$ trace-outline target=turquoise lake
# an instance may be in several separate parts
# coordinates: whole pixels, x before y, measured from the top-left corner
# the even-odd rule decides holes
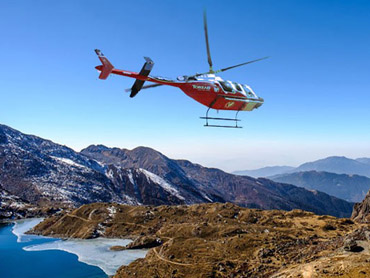
[[[62,240],[22,234],[28,229],[30,224],[26,222],[20,222],[16,224],[0,224],[0,278],[51,278],[108,278],[108,274],[113,275],[120,265],[128,264],[137,258],[144,257],[146,253],[146,250],[134,251],[115,252],[109,250],[109,247],[115,245],[125,245],[131,241],[120,239],[72,240]]]

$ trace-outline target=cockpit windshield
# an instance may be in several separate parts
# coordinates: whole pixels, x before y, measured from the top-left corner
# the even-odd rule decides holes
[[[253,98],[257,98],[257,96],[256,95],[248,85],[242,85],[244,92],[245,92],[247,97]]]

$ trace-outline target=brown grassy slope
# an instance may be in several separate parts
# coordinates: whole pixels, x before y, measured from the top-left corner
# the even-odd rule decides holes
[[[146,237],[161,238],[163,245],[150,249],[145,258],[134,261],[130,265],[120,267],[115,278],[134,277],[273,277],[329,277],[340,274],[344,277],[367,277],[370,273],[370,256],[365,235],[367,226],[350,221],[329,216],[318,216],[312,213],[297,210],[289,212],[272,210],[266,211],[242,208],[232,204],[203,204],[188,206],[169,206],[151,207],[96,203],[83,206],[69,213],[47,219],[34,228],[34,232],[39,234],[66,237],[91,238],[99,235],[107,237],[136,238],[142,239]],[[360,241],[365,248],[361,253],[346,252],[342,248],[351,236]]]

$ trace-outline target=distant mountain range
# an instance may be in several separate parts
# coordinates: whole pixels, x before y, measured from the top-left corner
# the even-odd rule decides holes
[[[266,167],[254,170],[238,171],[233,173],[241,175],[250,175],[256,177],[265,177],[278,182],[282,182],[296,185],[311,190],[318,190],[339,198],[354,202],[361,202],[370,188],[370,158],[365,158],[351,159],[340,156],[333,156],[311,162],[305,163],[297,167],[279,166]]]
[[[318,190],[333,196],[352,202],[361,202],[364,198],[366,194],[370,189],[370,178],[362,176],[356,175],[338,174],[326,172],[310,171],[306,171],[302,172],[299,172],[287,174],[283,174],[270,177],[273,180],[279,182],[287,183],[313,190]]]
[[[237,171],[233,173],[240,175],[247,175],[255,177],[268,177],[277,175],[297,172],[310,171],[321,171],[334,173],[339,174],[358,175],[365,176],[370,178],[370,158],[364,158],[352,159],[341,156],[333,156],[311,162],[305,163],[297,167],[281,166],[264,167],[259,169],[251,170]]]
[[[351,214],[353,204],[318,191],[307,190],[296,186],[276,182],[266,179],[258,179],[230,174],[217,169],[204,167],[186,160],[173,160],[154,150],[146,147],[139,147],[132,150],[105,147],[101,145],[92,145],[78,153],[67,147],[59,145],[32,135],[26,135],[7,126],[0,125],[0,184],[7,192],[32,204],[74,206],[94,202],[112,202],[130,204],[160,205],[165,204],[172,205],[211,202],[231,202],[247,207],[266,209],[302,209],[314,212],[318,214],[328,214],[336,216],[347,216]]]
[[[289,172],[289,171],[294,169],[294,167],[288,166],[269,166],[265,167],[253,170],[247,170],[237,171],[233,172],[233,174],[240,175],[255,177],[255,178],[262,177],[266,177],[273,176]]]

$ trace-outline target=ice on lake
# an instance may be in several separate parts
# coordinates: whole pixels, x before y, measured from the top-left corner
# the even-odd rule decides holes
[[[26,251],[35,251],[56,250],[60,250],[77,255],[79,261],[91,265],[99,267],[108,275],[114,275],[119,267],[123,265],[127,265],[138,258],[144,258],[148,250],[132,250],[114,251],[110,250],[110,247],[115,246],[126,246],[132,240],[124,239],[95,238],[97,239],[73,239],[63,240],[57,239],[54,241],[31,245],[22,248]],[[16,221],[12,231],[17,237],[17,242],[28,242],[35,239],[46,238],[39,236],[24,234],[31,229],[44,219],[39,218],[37,219],[31,219]]]
[[[97,266],[103,270],[107,275],[114,275],[119,267],[123,265],[127,265],[138,258],[144,258],[148,250],[134,250],[112,251],[111,252],[110,247],[118,245],[121,246],[125,246],[132,241],[124,239],[117,239],[97,238],[95,239],[77,239],[63,240],[24,247],[24,250],[29,251],[59,250],[61,250],[74,254],[78,256],[78,260],[87,264]]]
[[[38,224],[43,221],[43,218],[34,218],[30,219],[27,219],[14,221],[14,225],[12,229],[12,233],[17,236],[17,242],[28,242],[32,240],[33,239],[40,238],[38,237],[40,236],[24,234],[28,231],[34,227]]]

